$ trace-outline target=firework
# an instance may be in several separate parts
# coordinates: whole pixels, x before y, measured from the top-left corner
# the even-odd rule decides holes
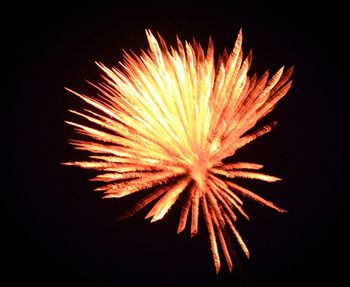
[[[90,105],[92,109],[71,112],[83,118],[87,125],[68,121],[86,140],[70,140],[76,149],[90,151],[90,160],[70,162],[64,164],[101,171],[93,180],[104,182],[97,190],[105,192],[103,198],[118,198],[142,191],[145,196],[121,217],[130,217],[149,204],[154,204],[146,216],[152,222],[162,219],[181,195],[183,201],[177,232],[182,232],[188,223],[191,237],[198,232],[198,216],[202,214],[207,228],[216,272],[220,269],[220,253],[224,257],[231,272],[233,266],[232,253],[226,242],[234,237],[248,258],[250,253],[235,225],[238,216],[249,218],[243,208],[242,197],[249,198],[280,212],[285,211],[235,182],[235,178],[245,178],[273,182],[280,178],[258,172],[262,168],[262,164],[243,162],[226,163],[222,161],[258,137],[270,132],[276,123],[272,123],[252,131],[258,121],[270,112],[290,88],[292,68],[285,72],[283,67],[270,77],[267,71],[260,77],[247,75],[253,57],[251,51],[244,59],[242,49],[242,32],[240,31],[231,54],[224,52],[215,66],[213,44],[210,38],[206,53],[198,42],[181,42],[177,37],[177,48],[169,47],[158,33],[157,37],[146,29],[149,48],[138,55],[125,52],[119,69],[107,67],[101,63],[96,63],[103,73],[101,82],[93,85],[98,91],[97,96],[91,97],[69,90]]]

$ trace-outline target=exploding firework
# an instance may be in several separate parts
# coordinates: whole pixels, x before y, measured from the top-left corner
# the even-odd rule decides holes
[[[169,47],[158,33],[157,37],[146,29],[149,49],[138,54],[125,53],[120,69],[107,67],[100,63],[96,63],[103,72],[103,81],[93,86],[99,91],[97,97],[91,97],[69,90],[94,108],[83,112],[70,111],[86,120],[89,125],[67,121],[78,133],[87,136],[88,140],[73,140],[69,142],[77,149],[91,152],[90,161],[77,161],[64,164],[101,171],[93,180],[104,182],[97,190],[104,192],[104,198],[118,198],[142,191],[146,195],[124,214],[123,218],[131,216],[149,204],[154,203],[146,216],[152,222],[162,219],[181,195],[183,201],[177,232],[182,232],[188,222],[191,236],[198,232],[198,218],[201,211],[207,228],[216,272],[220,269],[220,253],[225,257],[229,269],[232,270],[232,251],[228,246],[228,240],[234,237],[248,258],[250,253],[234,224],[238,216],[248,217],[242,206],[242,197],[247,197],[280,212],[284,210],[236,183],[234,178],[245,178],[273,182],[280,178],[258,172],[262,168],[261,164],[244,162],[224,163],[224,159],[233,155],[238,150],[258,137],[268,133],[275,126],[275,122],[252,131],[258,121],[270,112],[290,88],[292,68],[285,72],[283,67],[270,77],[267,71],[260,77],[247,75],[252,59],[252,53],[243,59],[242,46],[242,32],[240,31],[231,54],[224,52],[215,66],[213,44],[210,38],[206,54],[197,41],[182,43],[177,37],[177,48]]]

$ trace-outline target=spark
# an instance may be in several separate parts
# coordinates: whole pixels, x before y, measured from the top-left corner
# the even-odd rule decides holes
[[[208,232],[215,269],[218,274],[221,265],[220,254],[222,253],[231,272],[233,267],[231,251],[226,242],[234,238],[249,259],[249,250],[234,224],[238,217],[249,218],[243,207],[243,196],[280,212],[286,211],[235,182],[236,177],[271,182],[281,180],[277,177],[257,172],[263,168],[261,164],[244,162],[224,163],[223,159],[233,156],[237,150],[259,137],[271,131],[275,122],[254,130],[257,122],[273,110],[278,101],[285,95],[291,86],[292,67],[285,72],[283,67],[270,77],[268,70],[260,77],[247,75],[253,58],[251,51],[244,59],[242,49],[242,30],[239,31],[233,50],[229,55],[226,51],[214,64],[214,46],[210,38],[206,53],[198,42],[181,42],[177,36],[177,47],[169,47],[159,33],[156,38],[150,30],[146,30],[149,49],[138,54],[124,52],[124,61],[119,63],[121,68],[109,68],[101,63],[96,63],[103,73],[101,82],[93,85],[98,91],[97,96],[92,97],[67,89],[92,107],[81,112],[70,110],[90,124],[83,124],[67,121],[80,134],[87,139],[69,141],[77,149],[90,152],[90,159],[86,161],[72,161],[64,164],[97,170],[101,173],[91,180],[105,183],[96,190],[105,192],[103,198],[119,198],[143,191],[146,195],[120,218],[129,217],[152,203],[152,207],[146,216],[152,222],[162,219],[181,196],[183,201],[177,232],[182,232],[188,223],[191,236],[197,235],[199,225],[199,214],[203,215]]]

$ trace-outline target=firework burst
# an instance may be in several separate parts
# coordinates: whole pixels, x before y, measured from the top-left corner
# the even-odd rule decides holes
[[[273,182],[280,179],[257,171],[263,168],[261,164],[244,162],[226,163],[222,161],[258,137],[268,133],[276,124],[272,123],[251,131],[259,120],[269,113],[290,88],[292,68],[285,72],[283,67],[270,77],[267,71],[260,77],[247,75],[252,59],[252,53],[243,59],[242,46],[242,32],[240,31],[231,54],[225,52],[215,66],[213,44],[210,38],[206,54],[196,41],[182,43],[177,37],[177,48],[168,47],[160,35],[155,36],[146,29],[149,49],[138,54],[125,53],[121,68],[108,68],[100,63],[96,63],[103,72],[103,81],[94,86],[98,91],[97,97],[91,97],[68,90],[78,96],[94,109],[82,112],[70,111],[91,124],[86,125],[67,121],[78,133],[87,136],[88,140],[73,140],[69,142],[78,149],[90,151],[90,160],[70,162],[65,164],[101,171],[93,180],[104,182],[97,190],[104,192],[104,198],[120,198],[143,190],[146,196],[121,217],[131,216],[149,204],[154,203],[146,217],[152,222],[162,219],[180,196],[184,197],[177,233],[183,232],[188,222],[191,236],[198,232],[198,216],[202,213],[208,232],[216,273],[220,268],[220,254],[222,253],[231,272],[232,269],[232,253],[226,241],[234,237],[248,258],[250,252],[235,226],[236,216],[248,217],[242,206],[242,197],[247,197],[280,212],[284,210],[234,182],[234,178],[245,178]]]

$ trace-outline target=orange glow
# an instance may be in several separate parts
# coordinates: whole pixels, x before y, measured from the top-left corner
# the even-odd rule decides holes
[[[199,228],[198,215],[203,215],[208,231],[216,272],[221,268],[221,252],[231,272],[233,267],[232,256],[227,240],[234,237],[248,258],[249,250],[235,226],[235,221],[241,216],[250,219],[243,208],[243,197],[249,198],[280,212],[284,210],[234,182],[235,178],[256,179],[270,183],[281,179],[258,172],[263,166],[256,163],[239,162],[225,164],[222,160],[233,155],[235,151],[268,132],[275,126],[275,122],[251,131],[259,120],[269,113],[290,88],[292,68],[285,72],[283,67],[270,77],[267,71],[259,78],[254,74],[251,78],[248,73],[252,59],[252,52],[244,59],[242,49],[242,32],[240,31],[231,54],[225,53],[214,65],[214,47],[210,39],[206,53],[194,39],[192,44],[177,39],[177,47],[168,47],[159,34],[157,40],[150,31],[146,30],[149,48],[138,55],[125,53],[120,68],[108,68],[100,63],[96,63],[103,72],[103,81],[93,86],[99,91],[96,97],[87,96],[67,89],[90,105],[92,110],[86,109],[82,112],[70,111],[85,120],[86,125],[66,121],[87,139],[69,141],[77,149],[90,152],[90,160],[69,162],[64,164],[101,171],[93,180],[104,182],[97,190],[104,192],[104,198],[118,198],[142,191],[146,196],[120,218],[130,217],[149,204],[154,203],[146,217],[152,222],[162,219],[180,197],[184,199],[177,232],[182,232],[189,225],[191,236],[195,235]]]

